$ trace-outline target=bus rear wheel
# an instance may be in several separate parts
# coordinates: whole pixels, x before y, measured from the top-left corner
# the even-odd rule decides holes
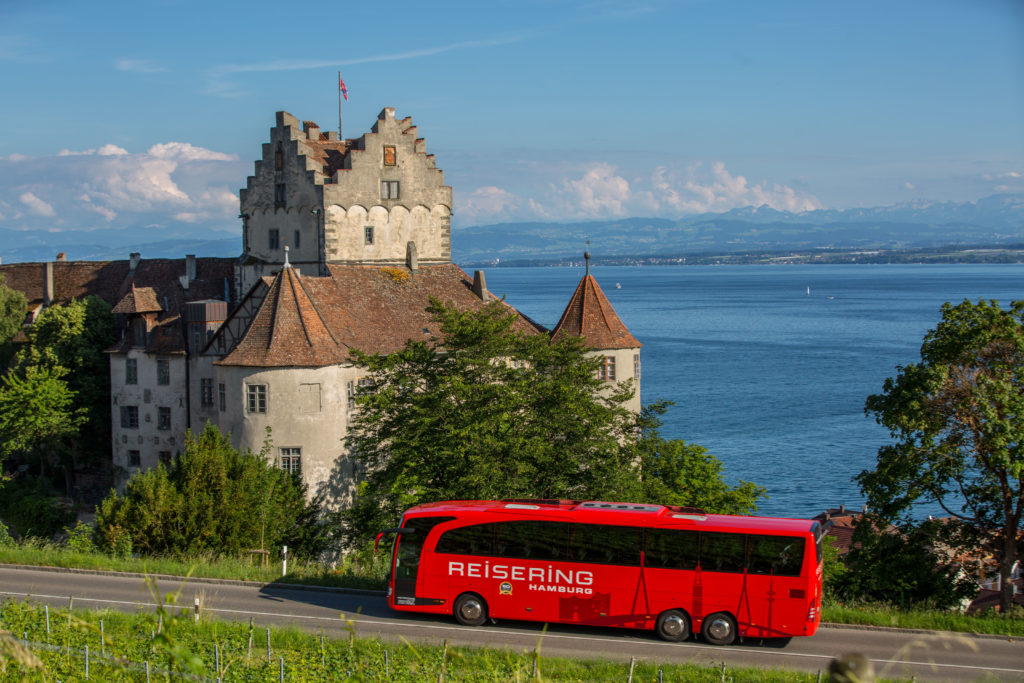
[[[480,626],[486,622],[488,614],[487,606],[485,600],[475,593],[464,593],[457,598],[454,604],[453,612],[456,619],[459,623],[469,626]]]
[[[656,632],[659,638],[666,641],[673,642],[679,642],[687,640],[690,635],[690,620],[686,613],[680,610],[668,610],[660,614],[656,622]]]
[[[711,644],[718,645],[728,645],[734,642],[736,635],[737,627],[735,619],[729,614],[725,612],[718,612],[706,616],[703,621],[701,632],[705,640]]]

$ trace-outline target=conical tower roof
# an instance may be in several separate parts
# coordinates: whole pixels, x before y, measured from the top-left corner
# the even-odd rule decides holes
[[[227,365],[262,366],[294,366],[317,367],[343,362],[348,358],[348,348],[334,337],[303,284],[300,276],[286,263],[271,284],[266,296],[241,341],[220,363]]]
[[[631,334],[616,313],[594,277],[588,272],[581,280],[552,334],[552,339],[556,340],[565,335],[583,338],[587,345],[596,350],[631,348],[639,348],[643,345]]]

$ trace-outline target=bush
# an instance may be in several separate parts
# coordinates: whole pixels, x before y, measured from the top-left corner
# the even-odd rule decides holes
[[[0,490],[0,516],[21,536],[33,536],[50,539],[75,521],[75,512],[62,503],[51,483],[45,478],[23,477],[6,482]]]
[[[11,547],[17,544],[16,542],[10,534],[7,526],[0,520],[0,547]]]
[[[97,548],[93,540],[94,530],[92,526],[84,522],[79,521],[73,528],[66,529],[68,536],[66,546],[71,550],[76,552],[87,553],[95,552]]]
[[[99,506],[96,517],[96,541],[104,551],[116,555],[128,555],[134,550],[146,554],[209,554],[215,556],[237,556],[247,549],[260,548],[269,549],[286,545],[298,555],[315,556],[324,549],[325,536],[319,503],[307,501],[305,487],[298,478],[277,468],[268,459],[269,439],[261,453],[241,452],[231,446],[229,439],[208,423],[199,435],[187,434],[184,452],[166,468],[162,466],[136,475],[127,483],[123,498],[113,491]]]

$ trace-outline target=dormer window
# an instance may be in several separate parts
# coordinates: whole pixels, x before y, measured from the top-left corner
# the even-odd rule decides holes
[[[392,145],[385,145],[383,148],[383,164],[386,166],[396,166],[396,147]]]
[[[381,199],[399,199],[399,181],[389,180],[381,181]]]

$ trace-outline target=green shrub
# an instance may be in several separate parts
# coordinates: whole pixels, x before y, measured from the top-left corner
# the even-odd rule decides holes
[[[246,550],[255,548],[274,549],[286,544],[297,556],[314,557],[323,550],[326,535],[319,504],[307,501],[305,487],[298,478],[274,466],[268,459],[269,439],[261,453],[239,452],[215,426],[208,424],[200,434],[187,434],[184,451],[167,467],[162,466],[136,475],[127,483],[123,497],[114,492],[101,502],[96,515],[96,542],[105,552],[122,556],[134,551],[144,554],[238,556]]]
[[[66,546],[71,550],[77,552],[88,553],[95,552],[97,548],[93,540],[94,530],[92,526],[84,522],[80,521],[72,528],[65,529],[68,535]]]
[[[75,521],[76,513],[61,502],[50,482],[45,478],[23,477],[6,482],[0,490],[0,515],[21,537],[32,536],[49,539]]]
[[[11,547],[17,544],[10,534],[7,526],[0,520],[0,547]]]

